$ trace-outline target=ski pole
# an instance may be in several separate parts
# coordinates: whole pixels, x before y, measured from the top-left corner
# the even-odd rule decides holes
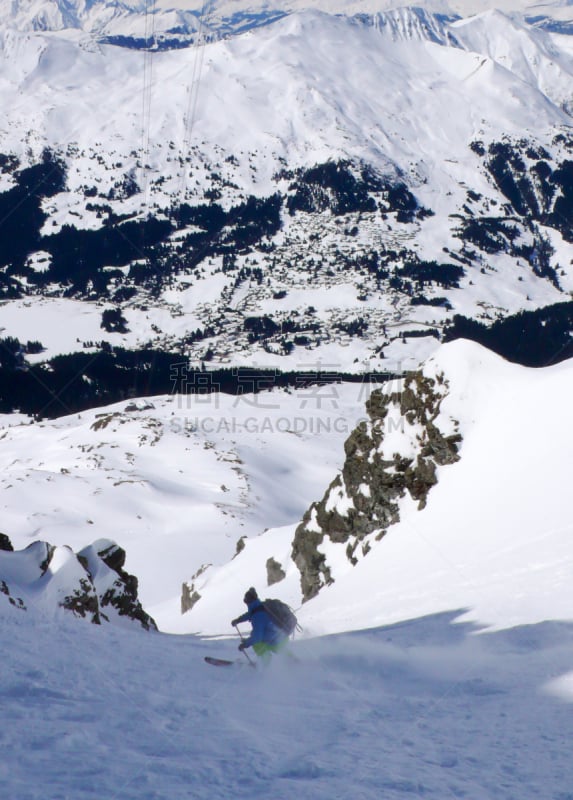
[[[250,665],[253,667],[257,666],[255,664],[249,656],[245,649],[242,650],[242,651]],[[233,626],[236,628],[237,632],[238,633],[241,640],[243,643],[245,641],[238,627],[238,625]]]

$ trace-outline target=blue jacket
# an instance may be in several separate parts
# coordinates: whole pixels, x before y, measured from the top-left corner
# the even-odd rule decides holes
[[[236,620],[237,624],[248,621],[252,624],[252,631],[249,637],[243,641],[247,647],[249,647],[260,642],[272,645],[279,644],[282,640],[286,638],[286,633],[279,627],[275,623],[270,615],[265,609],[263,604],[260,599],[257,599],[247,605],[248,611]]]

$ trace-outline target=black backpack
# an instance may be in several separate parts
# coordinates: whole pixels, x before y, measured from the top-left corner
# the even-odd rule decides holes
[[[285,603],[278,599],[266,599],[263,604],[264,608],[277,626],[289,636],[298,628],[300,630],[296,616],[290,607]]]

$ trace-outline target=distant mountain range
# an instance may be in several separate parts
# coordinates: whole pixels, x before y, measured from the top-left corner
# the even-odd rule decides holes
[[[454,9],[404,8],[339,17],[317,11],[274,12],[270,7],[238,6],[231,25],[226,5],[170,11],[143,4],[4,3],[0,5],[1,102],[4,113],[0,128],[0,378],[0,409],[42,411],[44,400],[25,404],[30,371],[57,395],[70,382],[83,407],[141,392],[141,373],[150,376],[159,358],[163,371],[153,390],[169,391],[172,364],[184,362],[197,369],[252,367],[286,371],[393,372],[416,367],[443,339],[470,336],[523,363],[543,365],[571,354],[573,265],[573,38],[566,34],[565,4],[547,7],[547,14],[491,10],[465,19]],[[128,375],[119,396],[111,391],[119,370]]]

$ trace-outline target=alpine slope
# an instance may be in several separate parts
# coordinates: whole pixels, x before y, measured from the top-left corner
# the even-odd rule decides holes
[[[4,468],[3,513],[17,551],[37,536],[80,549],[104,527],[128,550],[127,569],[137,562],[141,593],[164,633],[144,632],[140,626],[90,625],[29,590],[27,610],[7,601],[26,588],[12,571],[0,576],[11,592],[4,595],[0,624],[5,666],[1,687],[4,711],[2,779],[6,796],[17,798],[157,798],[304,797],[470,797],[483,800],[567,797],[573,776],[568,750],[573,694],[570,521],[568,494],[572,447],[570,398],[573,362],[537,370],[511,365],[475,344],[461,341],[445,345],[422,369],[427,381],[437,379],[441,400],[434,427],[458,438],[458,460],[440,467],[422,508],[406,493],[399,500],[399,520],[352,566],[344,546],[324,538],[321,546],[333,580],[300,608],[301,588],[297,564],[287,561],[301,507],[320,495],[345,460],[343,438],[306,431],[276,433],[269,422],[258,431],[230,427],[228,408],[210,408],[210,431],[186,429],[180,465],[171,476],[164,474],[166,437],[173,448],[178,433],[172,417],[177,398],[155,398],[155,407],[121,413],[111,408],[88,444],[86,421],[63,418],[41,425],[4,417],[3,451],[11,454]],[[241,597],[250,584],[296,607],[303,631],[268,668],[249,669],[229,622],[244,610]],[[200,600],[182,615],[177,584],[169,582],[166,551],[193,572]],[[292,523],[243,540],[243,548],[225,565],[235,548],[222,521],[232,514],[252,531],[264,516]],[[405,459],[424,435],[418,422],[392,428],[383,447]],[[152,439],[131,436],[131,450],[124,453],[122,439],[106,441],[111,425],[126,432],[147,414],[154,419]],[[265,413],[285,419],[302,400],[286,393],[264,397],[282,407]],[[127,499],[147,518],[137,537],[126,523]],[[281,563],[286,577],[268,587],[266,566],[270,557]],[[213,668],[204,662],[205,655],[238,662],[230,668]],[[336,403],[364,408],[342,385]],[[218,507],[208,496],[218,485],[227,505]],[[231,441],[241,460],[239,476],[229,459]],[[218,566],[200,570],[205,546]],[[350,495],[336,499],[340,515],[350,512]],[[79,500],[76,509],[53,502],[58,497]],[[315,484],[303,479],[316,470]],[[82,510],[91,516],[80,525]]]
[[[3,655],[0,787],[7,800],[347,799],[572,800],[573,617],[570,485],[573,468],[573,365],[569,317],[573,272],[571,3],[437,1],[411,9],[384,2],[255,4],[243,1],[169,4],[0,1],[0,335],[0,425],[0,647]],[[249,586],[292,605],[303,631],[267,666],[250,667],[232,625]],[[139,372],[150,378],[161,355],[168,387],[173,365],[208,389],[191,393],[185,381],[142,397],[130,381],[130,352]],[[237,394],[224,393],[208,366],[292,368],[291,384],[237,376]],[[511,361],[457,334],[478,324],[496,332],[508,320]],[[47,391],[58,403],[57,412],[27,411],[26,401]],[[304,380],[301,368],[344,371],[346,380]],[[117,395],[103,384],[102,359],[116,360]],[[204,657],[229,661],[230,667],[212,667]]]

